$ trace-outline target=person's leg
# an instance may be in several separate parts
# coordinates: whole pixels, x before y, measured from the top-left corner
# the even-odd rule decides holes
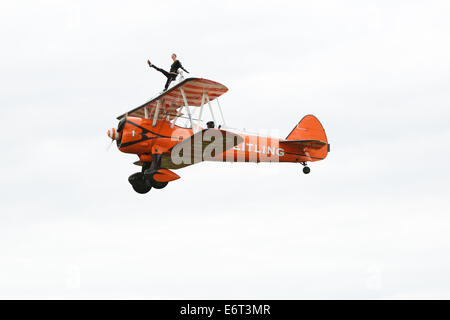
[[[170,74],[167,78],[166,85],[165,83],[164,91],[166,91],[172,81],[174,80],[172,76]]]
[[[170,74],[170,75],[167,80],[164,91],[166,91],[168,87],[172,81],[176,80],[177,75],[175,74]]]
[[[169,79],[171,76],[172,75],[168,72],[162,69],[157,67],[154,65],[151,66],[156,70],[160,72]]]

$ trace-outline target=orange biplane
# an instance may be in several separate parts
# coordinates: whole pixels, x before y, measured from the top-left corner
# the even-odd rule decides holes
[[[331,149],[324,130],[318,119],[312,115],[307,115],[299,122],[285,139],[267,137],[240,132],[226,126],[218,97],[229,90],[223,85],[210,80],[199,78],[188,78],[175,85],[167,91],[160,94],[146,103],[118,117],[118,127],[108,130],[108,136],[117,143],[118,149],[123,152],[135,154],[140,158],[135,164],[142,167],[141,171],[133,174],[128,179],[134,190],[139,193],[147,193],[152,188],[163,189],[169,182],[180,178],[173,170],[204,161],[243,162],[294,162],[302,164],[304,173],[308,174],[310,170],[306,163],[325,159]],[[212,100],[217,100],[218,113],[213,112]],[[206,106],[211,117],[208,122],[204,121]]]

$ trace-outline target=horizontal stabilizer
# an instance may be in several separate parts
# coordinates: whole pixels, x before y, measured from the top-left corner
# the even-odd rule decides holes
[[[283,141],[279,141],[280,145],[290,145],[298,147],[302,149],[304,148],[315,149],[319,149],[328,144],[326,142],[319,140],[285,140]]]

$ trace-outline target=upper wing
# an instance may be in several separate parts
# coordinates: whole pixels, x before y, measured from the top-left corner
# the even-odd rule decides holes
[[[173,87],[140,106],[131,110],[124,114],[120,115],[117,119],[121,119],[128,115],[130,116],[160,120],[171,120],[181,114],[176,114],[185,104],[183,94],[184,93],[188,106],[201,106],[203,95],[207,94],[210,102],[228,91],[227,87],[217,82],[211,80],[199,78],[188,78]]]

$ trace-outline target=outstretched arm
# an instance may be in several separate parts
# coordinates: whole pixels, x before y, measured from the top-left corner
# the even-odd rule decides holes
[[[190,73],[183,67],[180,63],[180,68],[187,73]]]

